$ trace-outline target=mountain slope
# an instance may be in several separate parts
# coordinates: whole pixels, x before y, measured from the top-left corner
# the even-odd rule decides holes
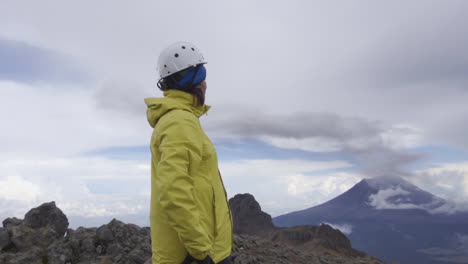
[[[460,246],[460,241],[468,236],[468,213],[444,214],[438,213],[448,202],[431,194],[400,178],[392,178],[390,179],[367,179],[363,180],[341,195],[323,204],[277,217],[273,219],[275,225],[287,227],[298,225],[328,223],[337,226],[347,225],[352,232],[348,235],[354,247],[381,258],[388,262],[395,261],[402,263],[438,263],[451,263],[440,259],[453,260],[459,257],[464,245]],[[442,255],[438,253],[452,252],[454,254]],[[426,250],[429,248],[437,250]],[[432,254],[436,251],[438,255]]]

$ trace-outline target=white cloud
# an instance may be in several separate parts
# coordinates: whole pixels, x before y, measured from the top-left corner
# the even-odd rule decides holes
[[[119,112],[100,111],[97,106],[93,91],[74,87],[63,87],[57,90],[46,84],[28,85],[5,81],[0,81],[0,97],[3,101],[0,105],[0,118],[5,129],[0,130],[0,144],[2,148],[0,155],[9,158],[16,156],[21,157],[67,156],[111,146],[147,145],[152,131],[147,121],[144,107],[139,118],[126,116]],[[141,106],[145,105],[142,97]]]
[[[86,218],[111,216],[115,217],[138,214],[145,216],[149,213],[149,195],[150,169],[147,165],[147,161],[115,160],[92,156],[90,157],[27,159],[20,159],[0,160],[0,218],[13,217],[21,218],[28,210],[45,202],[55,201],[57,205],[69,217],[77,216]],[[73,223],[75,227],[80,223]]]
[[[226,162],[220,162],[220,169],[230,198],[238,193],[250,193],[254,195],[262,207],[263,210],[274,216],[320,204],[338,195],[347,190],[362,179],[361,175],[338,170],[345,170],[353,167],[348,162],[342,161],[326,161],[290,160],[271,160],[264,159],[260,160],[242,160]],[[315,175],[307,175],[311,173]]]
[[[382,140],[384,145],[390,148],[397,149],[402,149],[414,147],[422,145],[422,137],[424,133],[421,129],[408,124],[395,124],[380,134]]]
[[[417,204],[411,203],[411,199],[409,197],[411,193],[408,191],[403,189],[399,186],[395,187],[389,188],[388,189],[380,190],[376,193],[369,196],[369,200],[368,204],[377,209],[421,209],[426,211],[432,214],[451,214],[462,211],[468,211],[468,203],[456,203],[452,201],[446,201],[435,196],[431,202],[422,204]],[[400,195],[400,197],[391,201],[390,199],[395,197]]]
[[[40,190],[39,186],[18,176],[9,176],[5,179],[0,179],[0,199],[7,200],[15,200],[23,202],[31,201],[36,199],[40,194]]]
[[[399,195],[407,195],[410,193],[409,192],[402,189],[398,186],[399,187],[386,189],[384,190],[380,190],[375,194],[370,195],[369,198],[369,204],[375,208],[376,209],[410,209],[419,208],[419,206],[409,203],[402,203],[394,204],[388,201],[389,198]]]
[[[468,199],[468,162],[460,162],[458,163],[451,163],[439,164],[434,167],[425,169],[417,170],[411,180],[415,184],[428,191],[448,200],[453,201],[455,207],[468,208],[468,205],[464,205]]]
[[[318,176],[309,176],[301,174],[287,174],[281,178],[281,182],[288,187],[288,194],[291,196],[296,196],[309,195],[312,193],[320,194],[320,196],[325,197],[330,197],[334,194],[340,194],[346,191],[352,187],[355,183],[361,179],[360,175],[356,175],[351,173],[340,172],[342,173],[328,173]]]
[[[339,230],[340,231],[344,234],[346,235],[350,235],[352,232],[353,226],[349,224],[335,224],[324,222],[324,224],[326,224],[330,226],[335,229]]]
[[[338,141],[331,138],[326,138],[316,137],[300,139],[294,138],[283,138],[268,136],[262,136],[259,138],[269,144],[279,148],[293,149],[297,149],[306,151],[317,152],[332,152],[341,150],[341,145]]]

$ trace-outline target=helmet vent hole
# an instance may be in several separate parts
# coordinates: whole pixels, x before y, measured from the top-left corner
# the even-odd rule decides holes
[[[169,74],[170,74],[170,71],[166,72]]]
[[[176,58],[180,56],[178,55],[180,54],[176,53],[174,55]]]
[[[184,49],[187,47],[183,46],[180,48]]]
[[[192,48],[192,51],[196,51],[195,50],[192,46],[191,50]]]
[[[168,65],[164,65],[165,69],[167,66]]]

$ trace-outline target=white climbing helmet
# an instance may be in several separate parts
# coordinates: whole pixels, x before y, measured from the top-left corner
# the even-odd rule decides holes
[[[171,45],[162,51],[158,59],[157,65],[157,69],[161,78],[164,78],[168,76],[193,66],[206,63],[202,54],[196,46],[191,43],[187,42],[179,42]]]

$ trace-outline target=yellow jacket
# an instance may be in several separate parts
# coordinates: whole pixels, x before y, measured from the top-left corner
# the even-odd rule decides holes
[[[194,98],[191,94],[176,90],[165,90],[163,98],[148,98],[144,100],[148,107],[147,117],[150,124],[154,129],[150,146],[152,155],[151,170],[151,202],[150,217],[152,248],[152,258],[153,264],[181,264],[188,253],[198,259],[203,259],[208,255],[217,263],[231,254],[232,248],[232,216],[229,208],[226,192],[218,168],[217,154],[212,143],[203,131],[198,118],[209,110],[210,106],[193,106]]]

